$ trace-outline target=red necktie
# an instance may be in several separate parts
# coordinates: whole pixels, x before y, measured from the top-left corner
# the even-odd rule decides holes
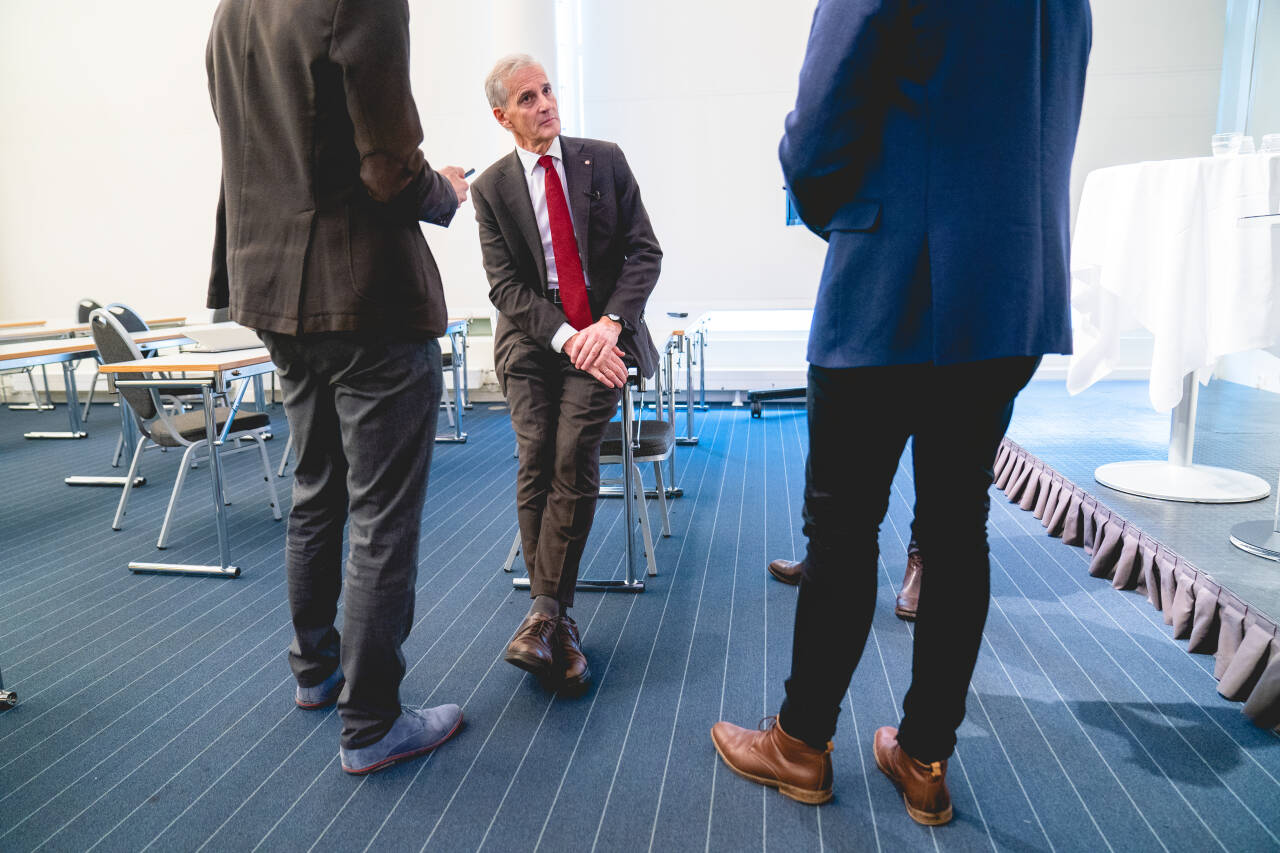
[[[565,195],[551,156],[543,154],[537,162],[544,168],[544,187],[548,210],[553,252],[557,270],[561,303],[568,322],[577,330],[584,329],[593,322],[577,243]]]

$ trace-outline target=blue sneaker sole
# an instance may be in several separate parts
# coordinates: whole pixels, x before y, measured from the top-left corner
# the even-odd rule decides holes
[[[363,768],[351,768],[344,764],[342,766],[343,771],[351,775],[366,775],[386,768],[398,763],[415,758],[430,752],[454,736],[462,726],[464,716],[460,714],[458,720],[453,728],[432,744],[402,753],[390,756],[376,763]]]

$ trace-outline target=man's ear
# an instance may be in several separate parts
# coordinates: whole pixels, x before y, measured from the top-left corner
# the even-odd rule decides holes
[[[505,110],[501,107],[494,107],[492,110],[494,117],[500,125],[506,129],[510,130],[512,126],[511,123],[505,114]]]

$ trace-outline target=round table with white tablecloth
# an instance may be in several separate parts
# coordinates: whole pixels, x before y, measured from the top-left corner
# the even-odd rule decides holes
[[[1069,365],[1068,392],[1077,394],[1116,368],[1122,335],[1140,328],[1149,331],[1153,340],[1149,398],[1157,411],[1173,410],[1168,462],[1122,462],[1101,466],[1095,476],[1103,485],[1146,497],[1203,502],[1235,502],[1265,498],[1271,491],[1266,482],[1248,473],[1192,464],[1197,378],[1206,383],[1219,357],[1280,343],[1280,228],[1275,227],[1280,206],[1280,154],[1259,154],[1145,162],[1096,170],[1086,178],[1073,237],[1072,258],[1075,353]]]

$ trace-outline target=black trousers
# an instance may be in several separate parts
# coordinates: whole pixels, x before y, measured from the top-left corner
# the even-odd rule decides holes
[[[574,368],[568,357],[542,346],[521,333],[511,333],[497,349],[498,370],[518,444],[517,509],[522,548],[531,583],[530,596],[548,595],[571,608],[581,561],[593,521],[599,492],[599,455],[605,426],[617,409],[621,390],[607,387],[585,372]]]
[[[343,747],[360,748],[381,739],[401,712],[399,686],[406,670],[401,648],[413,623],[421,517],[442,389],[440,346],[436,341],[385,340],[372,335],[340,334],[299,337],[261,333],[281,377],[296,458],[292,507],[288,523],[286,561],[290,604],[295,637],[289,651],[290,665],[299,684],[313,687],[331,675],[340,662],[348,683],[338,702]],[[342,633],[335,628],[336,607],[345,582],[342,561],[343,528],[349,520]]]
[[[810,366],[808,382],[809,457],[807,461],[804,512],[808,549],[797,603],[791,672],[779,721],[786,732],[820,748],[834,735],[839,708],[868,637],[876,601],[879,528],[887,509],[893,477],[908,438],[912,439],[916,497],[913,530],[925,559],[915,632],[911,686],[904,700],[898,742],[909,755],[925,763],[945,759],[954,751],[955,732],[964,717],[966,694],[980,646],[989,600],[989,566],[986,530],[993,462],[1012,415],[1014,399],[1030,378],[1040,360],[1027,357],[948,365],[914,365],[837,369]]]

